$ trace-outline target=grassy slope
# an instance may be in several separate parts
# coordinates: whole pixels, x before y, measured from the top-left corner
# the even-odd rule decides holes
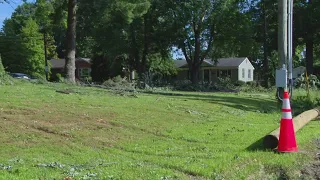
[[[69,175],[74,175],[78,178],[83,178],[91,176],[103,179],[162,179],[170,178],[185,179],[219,178],[234,179],[249,178],[256,179],[279,176],[280,168],[292,176],[296,176],[303,163],[310,158],[306,153],[291,154],[277,154],[261,149],[261,138],[274,129],[278,127],[281,116],[275,102],[270,96],[266,95],[203,93],[184,93],[184,96],[172,96],[139,94],[138,98],[117,96],[100,89],[72,87],[80,93],[66,95],[54,92],[58,89],[65,89],[66,85],[41,85],[23,84],[18,86],[1,86],[0,91],[0,133],[1,137],[0,146],[0,164],[4,167],[13,166],[7,170],[0,170],[0,179],[23,179],[56,178],[60,179]],[[297,133],[297,139],[300,149],[308,150],[311,140],[320,136],[320,121],[314,121]],[[65,166],[52,168],[37,166],[47,163],[57,162]]]

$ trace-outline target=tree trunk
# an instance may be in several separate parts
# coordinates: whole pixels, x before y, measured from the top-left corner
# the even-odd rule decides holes
[[[266,2],[264,1],[263,11],[264,15],[264,59],[263,63],[264,67],[264,75],[265,73],[264,80],[264,85],[267,89],[269,86],[269,65],[267,51],[267,24],[266,7]]]
[[[313,43],[314,45],[313,39],[314,35],[312,23],[313,23],[312,13],[312,9],[311,6],[312,2],[313,1],[309,0],[308,6],[310,7],[309,17],[308,19],[309,19],[307,26],[306,43],[306,67],[308,75],[312,74],[313,72]]]
[[[200,40],[200,30],[198,29],[199,27],[194,29],[195,39],[195,49],[193,57],[193,61],[191,67],[190,74],[191,72],[191,78],[192,84],[197,85],[199,83],[200,67],[202,63],[202,60],[200,56],[201,43]]]
[[[66,77],[67,81],[72,82],[70,83],[75,83],[75,63],[76,43],[76,8],[77,0],[68,0],[68,17],[67,21],[68,25],[67,30],[67,50],[65,59],[66,61],[65,67],[66,71]]]
[[[306,67],[308,75],[309,75],[313,73],[313,38],[311,37],[307,39],[306,46]]]
[[[197,85],[199,83],[199,79],[200,69],[198,66],[193,64],[192,66],[191,64],[191,68],[189,68],[190,71],[191,81],[193,85]]]
[[[144,17],[144,46],[142,59],[141,68],[141,73],[145,73],[146,71],[147,56],[149,51],[149,44],[148,33],[147,35],[148,31],[147,16],[146,14]]]
[[[140,53],[139,51],[137,42],[135,29],[131,23],[130,27],[131,35],[132,44],[133,44],[131,51],[133,55],[133,57],[135,68],[138,74],[141,75],[142,70],[141,65]]]

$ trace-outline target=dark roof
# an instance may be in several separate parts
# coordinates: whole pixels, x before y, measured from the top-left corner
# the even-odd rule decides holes
[[[51,61],[50,59],[51,67],[52,68],[64,68],[65,64],[65,59],[52,59]]]
[[[217,60],[217,64],[215,66],[215,62],[210,59],[205,59],[204,62],[205,63],[212,66],[221,67],[238,67],[243,61],[247,59],[246,57],[242,57],[238,58],[221,58]],[[175,60],[175,64],[177,68],[183,67],[183,66],[187,65],[187,61],[185,60]]]
[[[187,64],[187,61],[185,60],[174,60],[175,65],[178,69],[179,68]]]
[[[86,61],[87,63],[91,63],[91,59],[89,58],[77,58],[76,60],[78,61],[83,60],[81,61]]]
[[[239,58],[222,58],[218,59],[217,66],[218,67],[238,67],[243,61],[247,59],[246,57],[241,57]]]
[[[59,69],[57,68],[64,68],[65,66],[65,59],[54,59],[50,60],[51,66],[51,68],[55,69],[53,68],[55,68]],[[76,61],[84,61],[88,63],[91,63],[91,60],[88,58],[76,58]]]

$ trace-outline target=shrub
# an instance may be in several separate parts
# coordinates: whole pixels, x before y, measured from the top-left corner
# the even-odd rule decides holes
[[[221,91],[225,91],[229,92],[232,91],[236,91],[236,87],[229,77],[224,79],[222,78],[217,78],[219,79],[215,82],[214,83],[210,82],[202,82],[198,84],[191,84],[193,83],[189,80],[176,81],[173,85],[174,89],[174,90],[187,91],[199,91],[206,92]]]
[[[182,91],[192,91],[196,90],[194,88],[194,86],[190,80],[177,80],[179,81],[175,81],[173,85],[175,90]]]
[[[63,76],[61,75],[63,74],[57,73],[56,76],[56,80],[59,82],[64,82],[65,81]]]
[[[13,85],[14,83],[13,78],[6,73],[8,72],[6,72],[4,67],[2,63],[1,56],[0,57],[0,85]]]
[[[32,76],[33,79],[34,77],[34,79],[30,81],[36,83],[41,84],[46,84],[49,82],[47,81],[45,76],[38,73],[34,73]]]
[[[135,84],[130,82],[125,78],[120,77],[122,76],[119,76],[115,77],[111,79],[109,79],[102,84],[104,86],[109,89],[121,91],[121,92],[126,91],[135,91]]]
[[[297,88],[301,88],[305,89],[307,87],[307,83],[308,82],[310,88],[320,88],[320,82],[318,78],[317,77],[317,76],[311,74],[310,76],[309,74],[308,81],[306,79],[306,78],[305,74],[302,74],[302,75],[294,80],[294,87]]]
[[[276,90],[274,87],[269,88],[265,88],[261,86],[259,82],[255,81],[249,81],[251,82],[246,82],[244,85],[239,87],[239,90],[242,92],[247,92],[249,93],[254,92],[258,93],[259,92],[263,93],[272,92]]]
[[[253,87],[259,86],[258,85],[256,81],[250,81],[245,83],[248,84],[246,85]]]
[[[218,81],[217,82],[213,84],[213,89],[221,91],[227,91],[236,89],[235,83],[232,82],[230,78],[218,78]]]
[[[247,84],[243,81],[237,80],[239,81],[237,81],[233,84],[236,86],[241,86],[239,87],[244,86]]]
[[[316,107],[320,105],[320,99],[318,98],[313,99],[309,97],[305,96],[294,96],[291,103],[292,103],[292,107],[293,113],[295,116],[307,110],[309,110]]]

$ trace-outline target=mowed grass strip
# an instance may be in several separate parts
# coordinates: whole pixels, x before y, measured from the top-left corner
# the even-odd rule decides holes
[[[190,179],[218,179],[223,177],[227,179],[257,179],[265,177],[279,177],[285,173],[290,176],[299,176],[299,170],[311,157],[310,153],[278,154],[262,149],[262,138],[267,134],[278,127],[281,116],[279,107],[271,94],[259,94],[199,93],[188,93],[182,92],[154,94],[139,94],[135,97],[127,97],[119,96],[102,89],[78,87],[60,84],[38,85],[25,83],[14,86],[1,86],[0,91],[0,130],[1,136],[0,179],[47,179],[54,178],[61,179],[68,176],[78,179]],[[307,152],[313,150],[312,141],[320,135],[319,121],[313,121],[296,134],[299,148]],[[56,90],[71,90],[71,94],[56,93]]]

